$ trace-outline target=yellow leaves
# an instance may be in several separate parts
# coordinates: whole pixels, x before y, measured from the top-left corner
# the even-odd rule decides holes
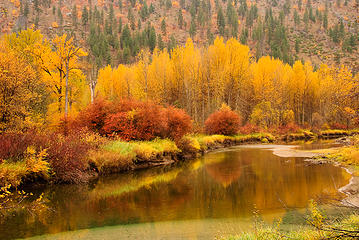
[[[134,75],[133,77],[133,69],[130,68],[123,65],[119,65],[117,69],[112,69],[109,65],[99,71],[98,82],[97,92],[101,95],[107,97],[111,99],[116,99],[124,97],[131,96]]]
[[[25,155],[26,170],[28,174],[38,174],[44,178],[48,178],[50,169],[49,163],[45,160],[48,155],[46,149],[41,150],[37,153],[35,147],[31,146],[27,148]]]
[[[187,40],[185,46],[176,46],[169,55],[166,49],[162,51],[155,49],[151,57],[148,52],[142,51],[137,58],[138,62],[130,66],[120,65],[116,68],[106,67],[100,70],[97,88],[97,94],[114,99],[124,97],[133,97],[137,99],[150,99],[163,104],[174,104],[186,110],[198,122],[204,121],[206,117],[224,102],[230,107],[245,114],[245,119],[249,118],[254,107],[261,102],[269,102],[272,108],[279,111],[276,118],[288,122],[295,120],[300,123],[311,122],[313,112],[319,112],[325,119],[330,105],[326,100],[330,99],[331,103],[340,103],[341,107],[351,105],[343,101],[353,88],[353,77],[348,69],[344,67],[336,68],[323,65],[315,72],[310,62],[297,61],[291,66],[271,57],[262,57],[257,62],[253,60],[248,46],[243,45],[235,39],[230,39],[225,42],[222,38],[217,37],[212,45],[207,48],[197,48],[191,39]],[[288,111],[286,117],[281,113]]]
[[[355,114],[355,110],[354,110],[349,107],[345,107],[344,110],[347,114],[352,115],[354,115]]]
[[[52,22],[51,26],[54,28],[58,28],[59,26],[57,22]]]
[[[227,104],[223,103],[222,104],[222,105],[220,109],[220,111],[230,111],[231,109]]]
[[[135,117],[137,113],[136,109],[133,110],[128,112],[127,113],[127,119],[132,120],[130,121],[134,120],[134,116]]]

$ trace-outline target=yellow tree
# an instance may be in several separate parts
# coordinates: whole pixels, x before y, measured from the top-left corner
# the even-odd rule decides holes
[[[155,49],[152,57],[152,61],[148,67],[148,71],[149,97],[153,100],[162,103],[173,103],[174,101],[172,93],[173,79],[172,62],[168,53],[166,49],[162,51]]]
[[[18,55],[15,51],[11,49],[2,41],[0,41],[0,116],[0,131],[6,130],[10,128],[20,128],[25,127],[24,124],[28,117],[34,115],[36,109],[33,108],[33,103],[38,103],[39,96],[36,91],[37,85],[40,85],[37,73],[26,61],[24,57]]]
[[[88,55],[81,47],[75,46],[73,39],[74,38],[70,38],[65,34],[61,36],[56,36],[53,40],[53,46],[55,50],[54,55],[54,60],[53,62],[56,69],[59,73],[59,86],[60,94],[62,91],[62,84],[64,76],[65,78],[65,119],[68,115],[69,99],[69,80],[70,72],[76,69],[79,70],[79,65],[78,61],[80,57]]]

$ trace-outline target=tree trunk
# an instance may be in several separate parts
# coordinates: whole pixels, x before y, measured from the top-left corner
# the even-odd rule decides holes
[[[66,75],[65,92],[65,120],[67,119],[68,113],[68,97],[69,91],[68,87],[69,77],[69,59],[66,59]]]

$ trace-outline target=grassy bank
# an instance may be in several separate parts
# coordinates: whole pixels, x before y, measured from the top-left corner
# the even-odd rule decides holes
[[[186,135],[176,142],[172,140],[158,138],[151,141],[126,141],[110,139],[93,134],[86,134],[65,137],[57,135],[34,134],[22,135],[10,134],[2,136],[2,142],[7,144],[0,153],[0,187],[9,184],[15,187],[27,182],[61,182],[78,183],[85,182],[99,174],[100,175],[131,170],[165,164],[199,156],[209,151],[221,148],[248,143],[269,143],[278,140],[284,140],[288,141],[304,139],[327,138],[352,135],[358,132],[353,130],[349,131],[341,130],[327,130],[315,134],[309,131],[301,130],[299,132],[280,135],[265,133],[240,134],[231,136],[198,134]],[[353,145],[332,154],[329,158],[348,164],[359,164],[359,147]]]
[[[314,152],[320,153],[320,155],[312,159],[314,163],[318,160],[318,161],[322,161],[323,160],[335,163],[347,168],[350,169],[350,173],[351,171],[354,176],[359,176],[359,135],[356,135],[349,138],[350,140],[351,141],[345,143],[349,144],[342,147],[329,149],[314,150]]]
[[[249,233],[244,233],[237,236],[231,236],[222,238],[221,240],[272,240],[285,239],[308,240],[331,239],[341,239],[345,240],[352,239],[359,239],[359,215],[351,215],[339,221],[335,221],[315,226],[310,225],[302,227],[297,230],[289,231],[281,230],[279,226],[261,226],[257,228],[253,231]]]
[[[255,219],[253,229],[253,231],[243,233],[236,236],[227,236],[222,238],[221,240],[270,240],[285,239],[308,240],[331,239],[341,239],[345,240],[354,239],[359,239],[359,216],[357,213],[353,212],[347,215],[333,216],[326,216],[325,212],[317,206],[317,203],[312,200],[309,201],[308,212],[304,219],[305,221],[305,225],[299,225],[294,228],[289,229],[286,227],[281,225],[283,219],[280,219],[271,225],[265,223],[259,219]]]
[[[13,134],[8,136],[4,136],[4,142],[9,142],[9,146],[1,153],[0,162],[0,186],[4,186],[10,184],[15,187],[28,182],[59,182],[78,183],[85,182],[99,174],[101,175],[166,164],[173,162],[195,157],[211,150],[235,145],[243,143],[256,142],[261,142],[265,143],[274,141],[276,139],[270,134],[259,133],[255,134],[229,136],[219,135],[187,135],[177,142],[167,139],[157,139],[150,141],[132,141],[112,140],[91,134],[87,134],[75,136],[64,137],[56,135],[50,137],[41,135],[19,135]]]

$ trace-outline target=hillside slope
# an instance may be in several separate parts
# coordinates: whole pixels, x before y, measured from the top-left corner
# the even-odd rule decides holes
[[[166,47],[170,49],[177,44],[184,45],[187,38],[191,37],[198,46],[206,45],[219,35],[226,39],[233,37],[250,46],[252,54],[258,58],[263,55],[270,55],[289,63],[299,60],[311,61],[316,67],[323,63],[330,64],[345,64],[355,72],[359,72],[359,52],[357,47],[359,40],[359,0],[339,0],[335,1],[319,0],[260,0],[254,1],[236,0],[232,1],[224,0],[115,0],[12,0],[0,2],[0,26],[2,34],[31,27],[40,30],[46,36],[50,38],[65,33],[73,35],[79,44],[89,50],[92,61],[101,67],[107,64],[131,63],[142,48],[148,48],[152,51],[155,46],[161,48]]]

